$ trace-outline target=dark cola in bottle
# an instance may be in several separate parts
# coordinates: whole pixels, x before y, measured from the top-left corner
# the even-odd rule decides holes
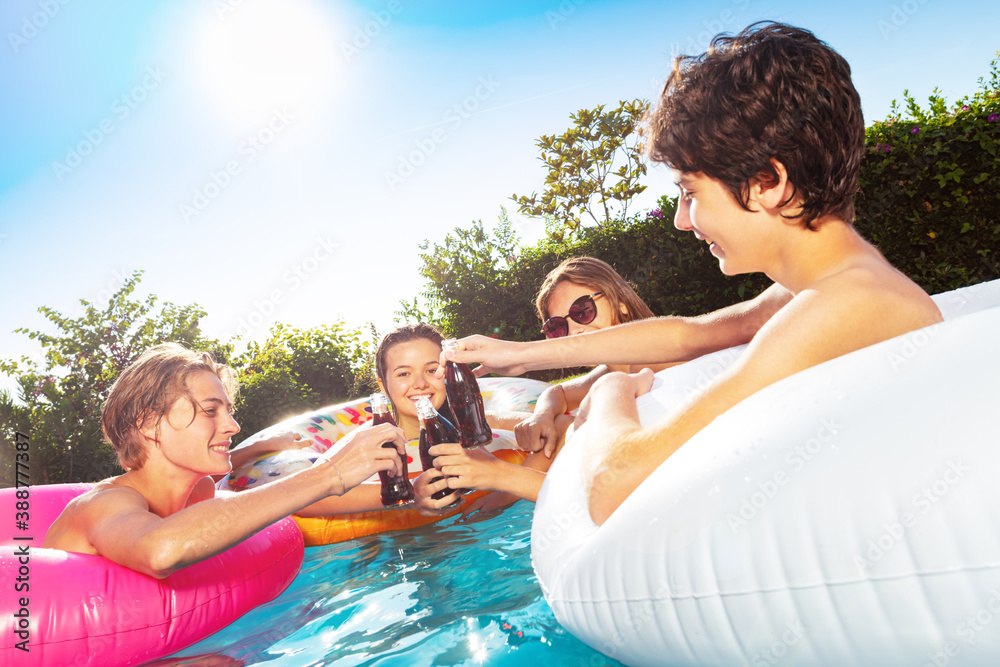
[[[486,414],[483,400],[476,377],[468,365],[448,360],[446,363],[444,380],[448,403],[455,417],[460,435],[460,442],[464,449],[473,449],[492,443],[492,430],[486,419]],[[442,342],[443,350],[455,349],[457,342],[454,338]]]
[[[414,490],[408,476],[406,455],[401,456],[402,474],[398,477],[387,471],[379,471],[381,485],[380,498],[383,506],[388,507],[407,505],[414,502]],[[387,398],[383,393],[372,394],[370,399],[373,413],[373,426],[387,423],[396,425],[389,409],[389,403]],[[388,448],[395,448],[394,442],[386,442],[382,446]]]
[[[430,455],[429,449],[437,444],[459,442],[459,433],[457,428],[437,412],[429,398],[425,396],[417,400],[416,405],[417,412],[421,422],[421,427],[419,439],[419,452],[423,469],[428,470],[434,467],[434,457]],[[447,488],[436,492],[430,496],[434,499],[441,499],[456,491],[461,495],[471,492],[471,489],[453,489]],[[461,500],[457,500],[448,506],[450,508],[458,505]]]

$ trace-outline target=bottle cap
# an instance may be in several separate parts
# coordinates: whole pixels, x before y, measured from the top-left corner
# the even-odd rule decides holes
[[[378,392],[380,393],[375,393],[370,396],[370,401],[372,408],[373,414],[389,412],[389,402],[387,397],[384,393]]]
[[[429,419],[434,417],[438,414],[429,397],[423,396],[416,401],[415,405],[419,419]]]

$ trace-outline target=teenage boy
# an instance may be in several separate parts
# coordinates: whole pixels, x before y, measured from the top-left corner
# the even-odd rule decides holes
[[[278,520],[330,495],[341,496],[381,469],[401,473],[400,455],[405,455],[403,432],[390,425],[356,429],[310,467],[257,489],[236,494],[216,492],[211,476],[226,474],[232,469],[230,444],[239,427],[231,415],[235,383],[231,369],[216,363],[209,354],[193,352],[170,342],[150,349],[119,375],[102,409],[102,427],[126,473],[98,483],[93,489],[71,501],[49,529],[43,546],[105,557],[127,567],[158,578],[222,552]],[[249,445],[239,453],[245,459],[255,452]],[[382,448],[384,442],[393,442],[396,448]]]
[[[852,228],[859,167],[864,151],[864,121],[846,60],[808,31],[779,23],[762,21],[733,36],[717,35],[706,54],[676,58],[658,106],[647,121],[650,158],[668,165],[681,192],[674,225],[705,242],[727,276],[762,271],[792,297],[757,330],[739,360],[674,417],[643,429],[639,423],[634,398],[650,390],[652,372],[610,374],[597,381],[582,405],[576,422],[590,421],[582,444],[586,449],[584,477],[592,520],[601,525],[652,471],[715,418],[755,392],[789,375],[852,351],[940,321],[940,312],[927,294],[894,267]],[[478,372],[520,373],[539,368],[598,364],[663,363],[690,358],[734,339],[731,322],[712,317],[646,320],[575,337],[517,344],[478,336],[460,340],[460,350],[442,357],[485,364]],[[713,321],[724,334],[702,325]]]

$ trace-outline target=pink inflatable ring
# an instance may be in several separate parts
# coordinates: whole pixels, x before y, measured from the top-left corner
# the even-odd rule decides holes
[[[4,590],[4,610],[0,624],[0,665],[132,665],[170,655],[222,629],[251,609],[278,596],[298,574],[303,558],[303,538],[291,518],[276,523],[231,549],[158,581],[103,558],[41,547],[47,529],[71,499],[89,490],[91,484],[65,484],[29,487],[27,529],[2,536],[4,546],[0,550],[0,585]],[[0,489],[0,516],[14,518],[17,511],[15,488]]]

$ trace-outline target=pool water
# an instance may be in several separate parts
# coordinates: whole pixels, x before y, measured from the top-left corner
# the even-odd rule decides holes
[[[497,516],[465,524],[457,516],[430,526],[371,537],[335,545],[307,548],[301,573],[279,598],[254,610],[224,630],[179,653],[176,657],[214,654],[234,659],[213,659],[210,663],[300,667],[324,665],[520,666],[533,664],[598,667],[621,664],[586,646],[563,629],[544,600],[530,564],[530,533],[533,504],[521,501]]]

